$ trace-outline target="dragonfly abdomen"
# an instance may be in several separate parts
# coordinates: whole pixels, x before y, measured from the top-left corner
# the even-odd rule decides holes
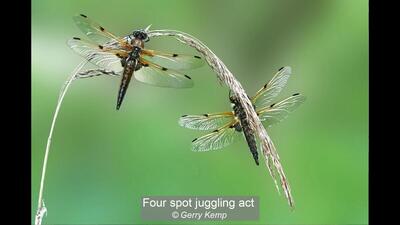
[[[133,72],[139,70],[141,67],[140,63],[138,63],[140,55],[141,48],[137,46],[134,46],[132,51],[129,54],[128,58],[124,59],[121,60],[121,62],[124,67],[123,75],[121,81],[120,88],[118,93],[117,104],[116,109],[118,110],[120,108],[130,82]]]
[[[121,105],[125,95],[130,82],[131,78],[136,67],[138,63],[137,64],[138,60],[136,59],[132,59],[128,58],[128,59],[126,62],[123,73],[118,94],[117,103],[116,109],[118,110],[119,109]]]
[[[250,126],[246,125],[247,126],[243,126],[243,132],[247,142],[256,164],[259,165],[258,157],[257,144],[255,138],[255,136],[252,129],[250,129]]]
[[[250,123],[241,104],[237,101],[235,99],[232,103],[234,103],[233,108],[235,115],[239,120],[241,129],[243,132],[248,145],[256,164],[259,165],[257,146],[257,145],[254,133],[252,129],[251,128]],[[236,127],[234,129],[238,130]]]

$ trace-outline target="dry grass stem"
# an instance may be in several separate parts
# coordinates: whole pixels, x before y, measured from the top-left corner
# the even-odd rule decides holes
[[[49,134],[47,141],[44,159],[42,169],[42,174],[41,178],[39,194],[38,203],[38,207],[37,212],[35,218],[35,225],[41,225],[42,221],[43,218],[47,211],[47,208],[46,208],[43,200],[44,184],[47,166],[48,157],[50,149],[51,141],[53,132],[59,111],[63,100],[65,95],[73,80],[75,80],[77,74],[87,62],[83,61],[76,67],[69,78],[62,87],[60,91],[60,93],[57,104],[54,114]]]
[[[279,156],[272,141],[266,131],[256,113],[248,96],[242,86],[219,58],[204,44],[193,36],[179,31],[171,30],[154,30],[148,32],[149,37],[170,36],[174,37],[179,41],[194,48],[203,55],[209,65],[216,73],[219,80],[225,84],[239,99],[244,108],[253,130],[257,133],[260,140],[263,154],[265,158],[266,165],[272,177],[279,192],[279,189],[276,177],[276,173],[279,175],[280,183],[288,202],[289,206],[293,209],[294,204],[290,189],[290,187],[280,162]]]

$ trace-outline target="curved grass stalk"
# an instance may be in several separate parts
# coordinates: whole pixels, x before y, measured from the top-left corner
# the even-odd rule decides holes
[[[44,184],[47,166],[48,157],[50,149],[51,141],[53,132],[58,114],[59,111],[63,100],[65,95],[69,88],[72,81],[76,79],[77,74],[87,62],[83,61],[76,67],[69,78],[64,84],[61,89],[60,92],[56,108],[54,114],[49,134],[47,141],[44,159],[43,163],[41,180],[40,185],[38,203],[38,207],[37,212],[35,218],[35,225],[41,225],[42,221],[43,218],[47,211],[47,209],[45,206],[43,199]]]
[[[294,204],[289,184],[286,177],[280,162],[279,156],[272,141],[257,115],[248,96],[242,86],[219,58],[204,44],[193,36],[179,31],[171,30],[154,30],[148,32],[149,37],[170,36],[174,37],[179,41],[194,48],[204,56],[209,65],[216,73],[218,78],[222,82],[237,96],[245,111],[245,112],[251,123],[250,124],[253,130],[256,131],[261,142],[262,150],[265,160],[266,165],[274,181],[274,182],[279,194],[279,189],[276,177],[276,173],[279,175],[280,183],[289,205],[293,210]]]

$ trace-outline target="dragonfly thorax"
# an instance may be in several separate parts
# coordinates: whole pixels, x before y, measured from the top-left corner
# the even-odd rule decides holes
[[[243,131],[242,127],[240,123],[240,121],[234,125],[235,130],[238,132],[242,132]],[[238,120],[237,117],[236,119]]]
[[[140,55],[141,49],[143,48],[136,46],[134,46],[133,49],[129,54],[129,58],[134,59],[138,59]]]

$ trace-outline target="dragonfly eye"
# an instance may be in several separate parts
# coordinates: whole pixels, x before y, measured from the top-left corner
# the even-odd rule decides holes
[[[137,30],[133,32],[132,35],[132,36],[136,38],[144,41],[147,42],[148,40],[149,39],[147,34],[141,30]]]

